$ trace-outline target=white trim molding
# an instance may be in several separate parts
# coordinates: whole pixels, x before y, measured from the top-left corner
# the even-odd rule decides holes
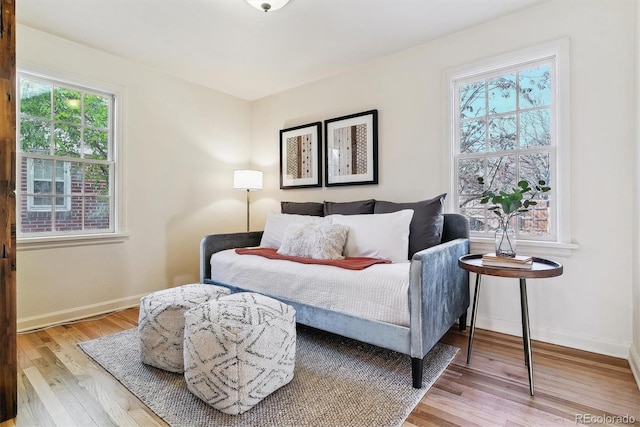
[[[629,359],[628,359],[630,367],[636,382],[638,388],[640,391],[640,354],[636,350],[634,346],[632,345],[629,352]]]
[[[562,346],[596,353],[624,359],[629,357],[629,350],[630,344],[604,340],[602,338],[561,330],[556,328],[538,327],[531,325],[531,339]],[[483,316],[479,316],[475,327],[514,336],[522,336],[522,326],[521,322]]]
[[[29,317],[17,319],[17,329],[18,333],[27,332],[35,329],[39,329],[75,321],[81,319],[138,306],[141,297],[148,294],[144,294],[136,295],[94,304],[87,305],[66,310],[57,311]]]

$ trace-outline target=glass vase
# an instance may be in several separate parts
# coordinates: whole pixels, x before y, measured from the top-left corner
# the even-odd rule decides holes
[[[497,256],[508,257],[516,257],[516,235],[515,230],[507,225],[502,225],[495,231],[495,252]]]

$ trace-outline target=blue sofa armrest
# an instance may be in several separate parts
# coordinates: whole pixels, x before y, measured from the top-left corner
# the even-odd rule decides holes
[[[411,342],[411,358],[422,358],[438,341],[458,319],[465,315],[469,306],[469,291],[468,272],[458,267],[458,258],[469,253],[469,239],[461,237],[421,251],[414,255],[411,262],[409,291]]]

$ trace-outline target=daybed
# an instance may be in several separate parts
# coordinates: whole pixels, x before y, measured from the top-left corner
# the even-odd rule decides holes
[[[344,270],[337,267],[300,264],[296,262],[266,259],[257,256],[237,255],[233,249],[259,246],[263,237],[263,232],[250,232],[208,235],[202,239],[200,249],[200,282],[228,287],[232,292],[258,292],[277,299],[296,308],[296,322],[409,355],[411,359],[413,387],[418,388],[422,387],[423,358],[447,331],[458,321],[460,330],[466,330],[466,315],[469,303],[468,273],[457,266],[458,257],[469,253],[469,227],[467,218],[458,214],[445,214],[439,213],[441,233],[438,237],[440,244],[410,254],[410,262],[376,265],[357,272],[349,271],[350,277],[381,272],[405,268],[402,280],[399,303],[403,308],[390,319],[379,320],[367,314],[373,303],[365,302],[360,310],[351,312],[343,307],[344,300],[354,300],[353,295],[365,294],[366,289],[355,290],[347,297],[340,295],[336,304],[320,292],[316,300],[310,298],[306,289],[314,277],[322,276],[323,282],[318,286],[325,286],[335,272],[328,274],[326,269]],[[292,274],[278,281],[276,273],[288,264],[296,264]],[[392,301],[390,293],[373,288],[372,292]],[[364,287],[377,286],[378,280],[365,279]],[[217,267],[230,260],[231,264],[226,268]],[[350,292],[350,284],[338,289]],[[293,289],[287,295],[287,288]]]

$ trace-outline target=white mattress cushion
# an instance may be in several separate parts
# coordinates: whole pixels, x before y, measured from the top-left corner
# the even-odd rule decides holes
[[[374,265],[364,269],[355,271],[332,266],[304,264],[285,260],[274,260],[255,255],[239,255],[233,249],[215,253],[211,258],[211,276],[214,281],[307,304],[348,314],[367,319],[409,327],[409,308],[408,295],[410,262]]]

